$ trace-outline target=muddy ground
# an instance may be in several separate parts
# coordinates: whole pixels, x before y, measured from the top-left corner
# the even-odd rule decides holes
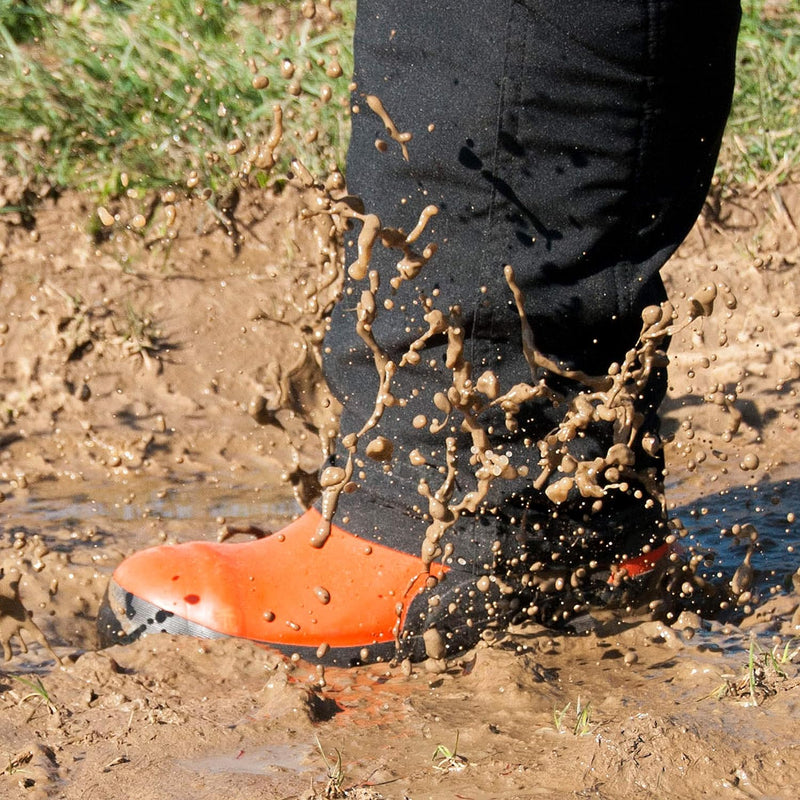
[[[313,667],[281,658],[248,643],[152,637],[131,646],[96,650],[95,615],[109,574],[126,553],[161,541],[212,538],[227,525],[278,526],[298,511],[297,498],[306,496],[336,415],[317,366],[325,312],[336,295],[338,277],[326,230],[298,219],[304,200],[295,189],[240,197],[227,227],[217,211],[198,201],[177,203],[177,220],[170,227],[171,203],[109,207],[115,226],[99,227],[95,209],[80,196],[46,197],[33,216],[0,215],[0,612],[16,612],[13,583],[62,664],[30,635],[27,655],[12,638],[12,657],[0,670],[0,797],[165,800],[284,798],[305,795],[402,798],[796,798],[799,781],[800,617],[791,574],[799,567],[798,414],[800,303],[798,276],[800,187],[788,184],[713,203],[666,270],[672,297],[679,309],[695,289],[714,281],[721,289],[716,312],[687,328],[672,343],[671,394],[665,406],[671,509],[689,530],[683,544],[708,579],[728,581],[750,545],[748,522],[760,533],[752,558],[758,580],[733,621],[725,624],[686,614],[669,626],[640,615],[623,618],[600,614],[593,634],[568,637],[530,626],[469,654],[440,675],[418,665],[410,677],[387,665],[326,672],[324,687]],[[7,615],[0,624],[4,638],[17,627]],[[141,230],[128,224],[143,210],[148,218]]]

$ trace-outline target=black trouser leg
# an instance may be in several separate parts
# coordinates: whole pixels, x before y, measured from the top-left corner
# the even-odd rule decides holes
[[[376,245],[371,265],[383,278],[378,304],[391,295],[395,310],[379,313],[372,332],[383,349],[396,362],[424,328],[419,294],[433,297],[439,309],[459,306],[474,376],[493,369],[503,391],[532,377],[521,348],[520,321],[502,270],[506,263],[514,267],[538,349],[555,360],[600,375],[638,341],[642,308],[665,298],[658,272],[692,226],[707,192],[730,103],[739,8],[737,0],[482,0],[436,1],[359,0],[355,47],[358,114],[354,115],[347,184],[385,224],[410,231],[428,203],[440,207],[421,240],[438,242],[439,251],[417,277],[392,296],[388,280],[396,273],[397,252]],[[434,416],[433,395],[450,387],[452,374],[444,365],[446,341],[432,338],[418,367],[399,369],[391,391],[400,402],[387,409],[376,431],[395,444],[390,468],[362,456],[355,477],[359,490],[341,497],[339,521],[354,533],[417,553],[424,534],[427,505],[416,490],[421,476],[435,489],[441,483],[445,436],[411,424],[417,415]],[[509,433],[498,410],[482,415],[494,448],[529,477],[494,482],[481,514],[460,520],[453,533],[457,555],[478,566],[491,560],[490,547],[504,525],[518,523],[522,507],[547,508],[544,496],[531,490],[540,455],[534,444],[564,412],[540,401],[521,409],[519,431]],[[348,278],[345,295],[335,310],[326,344],[325,370],[330,384],[343,403],[342,433],[358,430],[372,412],[379,383],[371,352],[355,333],[355,306],[363,285]],[[634,552],[657,538],[658,511],[644,525],[625,521],[626,498],[609,498],[597,544],[607,556]],[[401,131],[413,131],[407,163],[363,98],[377,94]],[[455,433],[462,465],[456,496],[470,490],[469,434]],[[652,380],[640,402],[641,411],[652,416],[665,391],[663,373]],[[580,442],[585,458],[607,450],[603,433]],[[422,452],[428,466],[412,466],[409,453]],[[572,522],[580,528],[585,504],[579,503]],[[389,142],[385,153],[375,148],[376,138]]]

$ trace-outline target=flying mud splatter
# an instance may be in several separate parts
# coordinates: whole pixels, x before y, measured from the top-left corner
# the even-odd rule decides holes
[[[482,504],[494,482],[524,477],[550,501],[554,513],[576,493],[599,511],[610,492],[633,493],[647,508],[665,511],[662,478],[652,467],[637,467],[637,449],[654,456],[662,446],[657,434],[641,428],[644,420],[638,401],[656,371],[668,365],[666,346],[672,337],[712,314],[719,293],[729,310],[737,305],[730,288],[707,284],[689,296],[682,317],[669,302],[643,309],[640,338],[620,362],[609,365],[606,375],[592,375],[559,365],[538,350],[525,311],[525,300],[510,265],[505,268],[506,281],[519,315],[522,343],[532,380],[501,388],[497,375],[488,370],[475,379],[471,363],[465,358],[464,329],[460,307],[436,308],[435,298],[419,295],[426,329],[395,364],[372,333],[378,313],[399,313],[391,297],[405,281],[413,281],[437,253],[437,242],[415,247],[438,208],[426,206],[410,234],[385,225],[351,197],[334,198],[300,166],[295,171],[304,186],[319,193],[306,216],[329,215],[342,234],[352,219],[360,224],[355,258],[346,270],[353,281],[365,282],[356,305],[356,330],[372,355],[380,386],[372,414],[359,430],[347,433],[341,438],[348,455],[343,467],[329,467],[321,474],[323,518],[311,544],[323,547],[342,492],[358,491],[353,469],[359,453],[388,467],[394,457],[392,443],[383,436],[369,438],[386,410],[397,402],[391,390],[397,371],[414,368],[427,341],[436,336],[445,336],[448,344],[445,362],[453,381],[434,395],[431,415],[419,414],[413,425],[442,436],[447,468],[438,487],[422,478],[417,490],[426,503],[429,522],[420,550],[424,565],[453,557],[453,545],[439,546],[446,532],[456,527],[462,515],[482,514]],[[531,445],[540,453],[538,474],[530,474],[527,465],[515,465],[501,447],[493,447],[490,434],[480,417],[489,408],[501,408],[509,432],[517,430],[519,409],[533,398],[542,400],[561,410],[561,420],[546,436]],[[674,553],[659,575],[665,597],[650,602],[654,614],[674,618],[679,612],[668,598],[706,610],[730,607],[726,591],[710,585],[696,573],[702,558],[679,559]],[[555,595],[584,584],[593,573],[613,572],[609,584],[618,587],[627,580],[626,557],[637,554],[622,554],[617,564],[600,564],[595,560],[573,566],[565,575],[545,569],[537,562],[518,578],[517,588],[538,587],[534,596]],[[610,426],[614,439],[604,456],[582,461],[569,451],[568,444],[600,425]],[[388,294],[381,300],[381,279],[370,263],[375,246],[398,250],[397,273],[389,282]],[[471,476],[456,468],[456,440],[445,433],[455,414],[460,420],[455,426],[471,434]],[[663,544],[673,545],[687,533],[676,521],[659,540],[642,548],[645,555],[652,550],[663,556]],[[729,435],[736,433],[738,413],[731,397],[713,397],[731,419]],[[580,390],[568,396],[549,385],[547,375],[581,386]],[[560,614],[561,621],[586,609],[580,603]],[[409,455],[412,465],[425,465],[425,456],[416,450]],[[735,581],[731,588],[735,597],[750,598]],[[539,611],[535,598],[526,611],[534,618]]]

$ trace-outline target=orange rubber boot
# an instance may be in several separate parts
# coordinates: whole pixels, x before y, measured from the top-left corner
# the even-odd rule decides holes
[[[228,636],[248,639],[312,661],[347,666],[399,657],[418,661],[428,657],[452,657],[474,646],[487,627],[503,627],[526,603],[525,590],[510,591],[508,582],[498,580],[487,565],[482,573],[456,561],[447,567],[434,563],[427,569],[420,558],[355,536],[335,525],[322,548],[310,544],[322,516],[312,508],[277,534],[241,544],[198,542],[151,548],[128,557],[114,572],[97,621],[103,645],[129,643],[146,634],[161,632],[211,638]],[[669,555],[669,546],[664,545],[613,566],[606,588],[633,585]],[[558,596],[550,598],[557,613],[542,616],[556,621],[568,603]],[[602,587],[596,599],[604,606],[611,598]]]
[[[309,544],[321,516],[313,508],[275,535],[237,545],[200,542],[155,547],[135,554],[118,566],[111,580],[99,621],[103,644],[127,643],[146,633],[165,632],[212,638],[226,636],[245,638],[316,661],[349,665],[396,656],[396,642],[401,644],[402,654],[419,661],[431,650],[430,635],[423,640],[424,631],[435,624],[446,639],[444,647],[448,654],[473,646],[482,627],[458,613],[444,631],[434,618],[452,606],[453,596],[475,597],[476,575],[455,572],[449,580],[449,569],[433,563],[428,571],[420,558],[356,537],[333,524],[330,537],[320,549]],[[444,606],[438,615],[429,611]]]
[[[663,561],[669,557],[670,553],[678,551],[672,545],[664,543],[649,551],[620,561],[612,565],[611,570],[610,583],[618,582],[621,577],[634,578],[649,574]]]

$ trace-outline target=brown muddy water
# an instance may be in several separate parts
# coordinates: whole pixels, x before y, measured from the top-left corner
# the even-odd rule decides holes
[[[591,633],[565,636],[534,625],[514,629],[440,669],[375,665],[352,671],[317,669],[241,641],[151,637],[127,647],[96,650],[95,617],[108,577],[125,554],[159,542],[206,538],[252,525],[269,530],[287,522],[310,491],[336,416],[319,371],[318,352],[326,310],[337,294],[337,255],[324,219],[301,219],[309,195],[289,186],[280,196],[248,193],[235,211],[242,236],[235,249],[222,225],[197,225],[202,203],[167,203],[144,235],[121,224],[99,242],[84,233],[91,210],[79,196],[45,200],[32,230],[5,218],[0,236],[3,427],[0,431],[0,608],[13,655],[0,672],[0,789],[2,796],[61,798],[284,798],[297,796],[417,798],[644,797],[795,797],[800,776],[798,590],[798,403],[800,307],[796,293],[800,191],[782,186],[780,206],[767,197],[734,198],[719,216],[703,218],[667,269],[671,295],[677,308],[709,281],[736,300],[682,329],[672,344],[671,393],[664,408],[670,512],[682,522],[684,555],[708,583],[737,584],[738,607],[724,623],[687,612],[668,623],[651,619],[646,609],[626,615],[597,611]],[[61,663],[39,642],[19,603],[29,609]],[[20,625],[31,648],[23,653],[16,632]],[[120,204],[120,220],[137,211]]]

